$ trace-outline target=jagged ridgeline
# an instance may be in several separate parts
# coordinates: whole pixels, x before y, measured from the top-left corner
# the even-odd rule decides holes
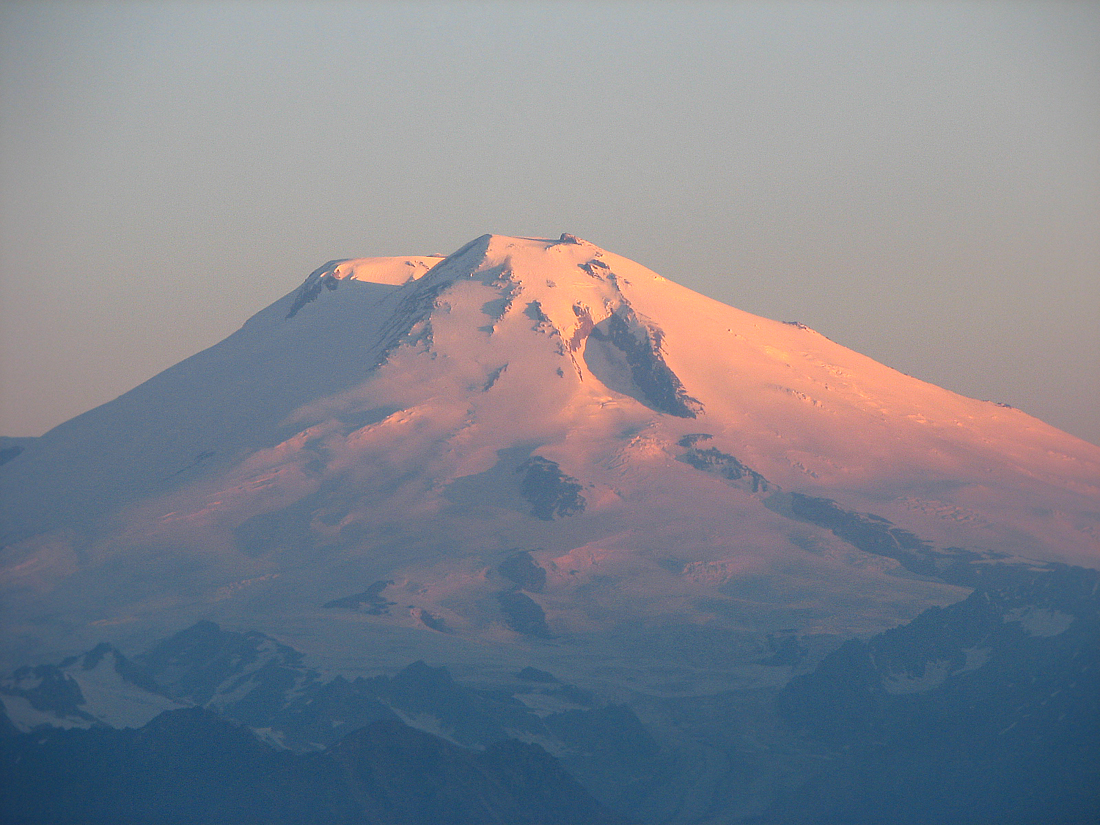
[[[454,796],[468,821],[801,822],[1081,822],[1097,816],[1096,570],[1100,567],[1100,450],[1013,409],[967,398],[898,373],[797,324],[759,318],[692,292],[634,262],[568,234],[549,239],[482,235],[450,255],[331,260],[224,341],[37,439],[0,441],[0,574],[4,817],[23,822],[165,821],[154,798],[175,799],[194,821],[231,820],[254,777],[256,821],[291,821],[309,809],[318,821],[449,821],[427,800]],[[242,782],[216,791],[200,739],[220,744],[220,771]],[[172,773],[197,792],[168,791]]]

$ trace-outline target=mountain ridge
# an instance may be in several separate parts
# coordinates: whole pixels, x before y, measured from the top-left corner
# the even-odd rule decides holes
[[[229,337],[109,403],[8,451],[0,471],[0,663],[0,770],[29,792],[0,799],[6,810],[56,811],[42,765],[97,766],[98,795],[118,821],[119,779],[102,753],[176,753],[190,770],[203,761],[202,731],[236,744],[223,755],[238,781],[227,797],[205,784],[196,804],[234,807],[259,789],[272,816],[293,819],[323,796],[351,818],[436,822],[432,793],[492,795],[495,808],[570,819],[553,800],[561,788],[597,821],[606,812],[644,823],[968,821],[1077,821],[1096,812],[1098,596],[1100,550],[1100,450],[1013,409],[965,398],[873,362],[801,325],[759,318],[692,292],[636,263],[567,234],[556,240],[483,235],[451,255],[331,260]],[[427,788],[416,777],[443,764],[453,779]],[[172,764],[142,780],[166,788]]]
[[[256,617],[322,655],[327,632],[368,623],[382,645],[466,645],[491,659],[513,646],[541,645],[553,672],[563,643],[609,634],[627,646],[614,659],[630,670],[632,624],[702,625],[731,644],[795,624],[814,634],[873,633],[965,596],[961,585],[905,567],[917,556],[867,551],[851,530],[873,515],[950,565],[960,547],[981,557],[1100,566],[1100,450],[1020,413],[960,396],[900,374],[799,325],[760,319],[692,292],[629,260],[569,235],[553,240],[482,235],[451,255],[331,260],[224,341],[36,440],[0,469],[0,567],[10,606],[5,657],[18,663],[33,651],[72,655],[100,640],[89,628],[111,627],[127,645],[164,636],[193,621]],[[544,592],[512,594],[496,569],[516,549],[527,551],[548,579]],[[811,519],[791,509],[794,495],[832,502]],[[379,583],[390,583],[349,614],[335,607]],[[766,678],[747,665],[738,679]]]

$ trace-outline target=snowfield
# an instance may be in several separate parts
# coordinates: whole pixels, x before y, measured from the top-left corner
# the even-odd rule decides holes
[[[81,653],[102,640],[132,651],[205,618],[231,628],[260,628],[304,652],[321,670],[372,673],[423,658],[486,678],[528,665],[567,675],[578,684],[676,693],[785,683],[793,669],[758,663],[767,636],[781,631],[820,641],[821,650],[904,623],[929,606],[957,603],[971,591],[965,577],[941,575],[951,564],[1100,565],[1100,449],[1010,408],[966,398],[890,369],[800,326],[756,317],[692,292],[632,261],[567,235],[557,240],[484,235],[447,257],[422,256],[331,261],[228,338],[112,401],[54,429],[0,468],[2,661],[11,667]],[[513,580],[501,568],[521,550],[542,584]]]

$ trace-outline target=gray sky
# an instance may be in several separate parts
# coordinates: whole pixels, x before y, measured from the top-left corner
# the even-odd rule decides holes
[[[330,258],[450,252],[481,233],[552,236],[569,231],[721,301],[767,317],[802,321],[837,341],[903,371],[964,394],[1010,404],[1100,444],[1100,4],[1088,2],[820,3],[316,2],[82,2],[0,2],[0,435],[34,435],[111,398],[227,335]]]

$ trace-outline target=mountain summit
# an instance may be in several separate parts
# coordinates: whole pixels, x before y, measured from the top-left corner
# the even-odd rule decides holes
[[[106,637],[119,646],[148,644],[200,619],[273,633],[327,668],[371,671],[425,657],[484,675],[536,666],[582,683],[676,692],[783,683],[796,661],[761,663],[761,652],[790,637],[804,650],[895,627],[930,606],[959,602],[990,565],[1100,567],[1100,449],[1002,405],[969,399],[893,371],[800,325],[755,317],[692,292],[624,258],[567,234],[556,240],[484,235],[447,255],[331,261],[231,336],[116,399],[52,430],[0,467],[3,660],[12,664],[79,653]]]

